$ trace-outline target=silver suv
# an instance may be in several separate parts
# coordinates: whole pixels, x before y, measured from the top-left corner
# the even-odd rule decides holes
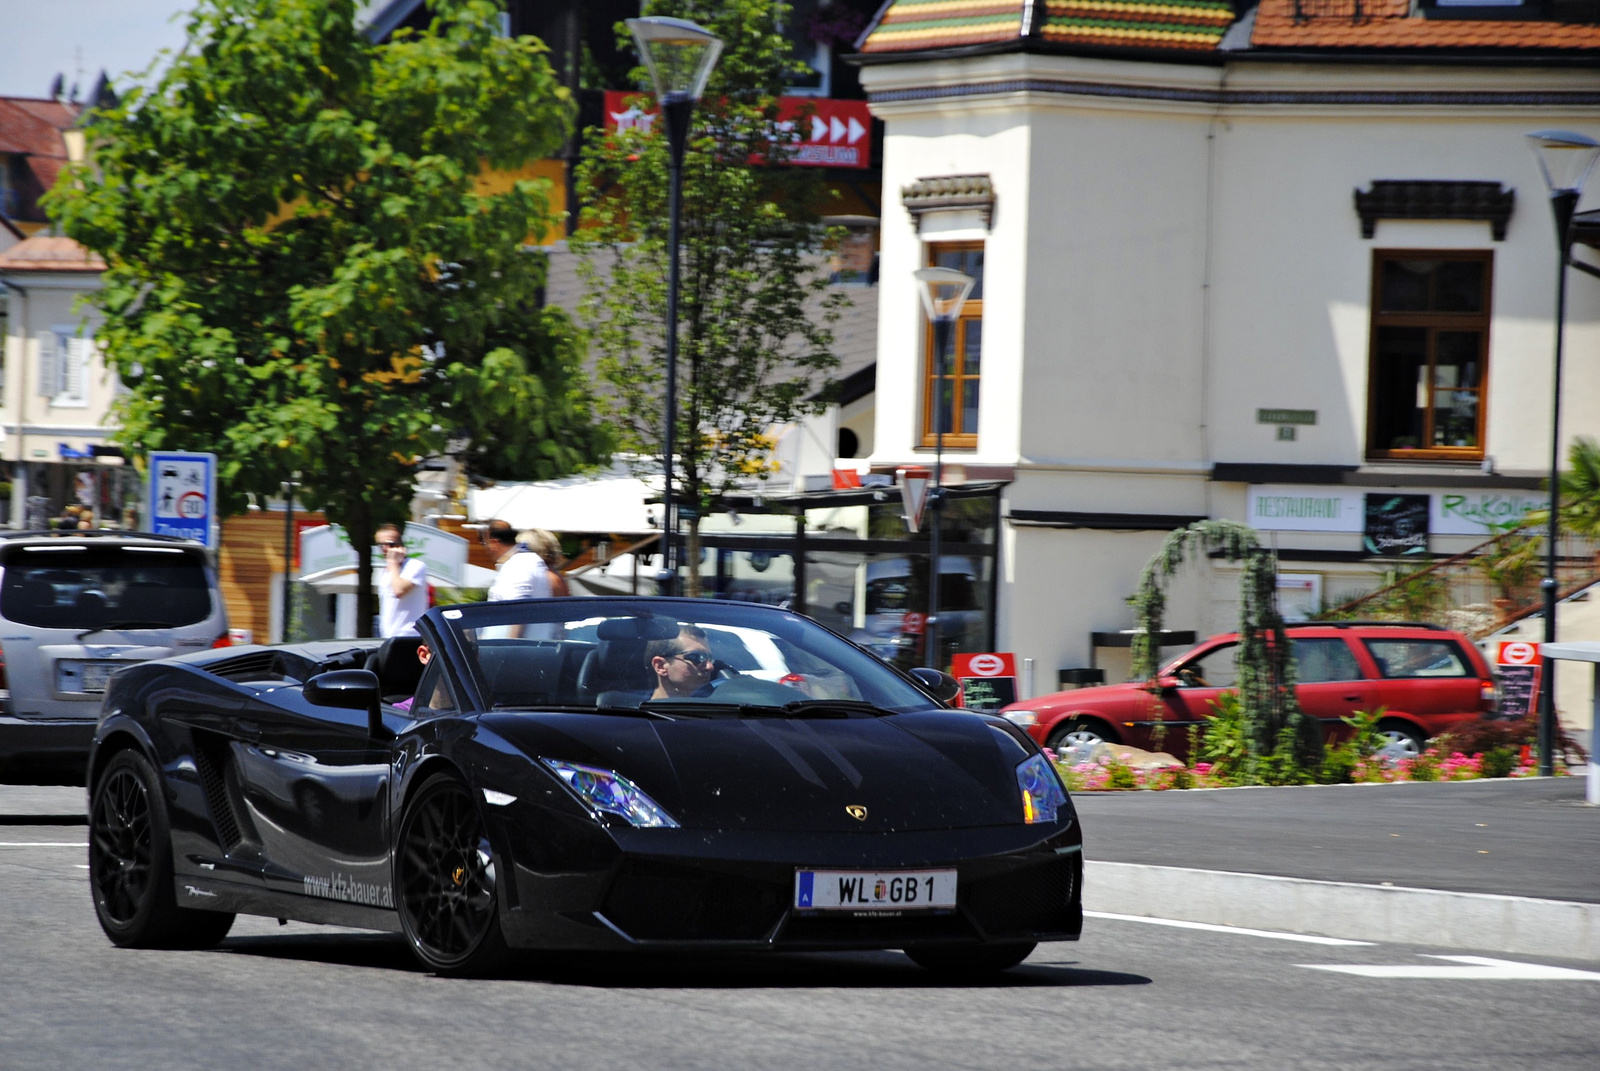
[[[223,600],[204,546],[191,541],[153,535],[100,530],[86,531],[0,533],[0,781],[82,783],[89,745],[100,714],[100,702],[112,672],[130,664],[228,643],[228,625]]]

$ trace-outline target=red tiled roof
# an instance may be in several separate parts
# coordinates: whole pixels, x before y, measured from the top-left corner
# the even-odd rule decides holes
[[[1256,48],[1336,49],[1423,49],[1548,50],[1579,51],[1600,49],[1600,25],[1496,18],[1474,19],[1432,19],[1413,14],[1408,0],[1261,0],[1250,44]]]
[[[103,260],[67,236],[36,235],[25,239],[0,253],[0,271],[27,272],[97,272],[105,270],[107,264]]]
[[[60,133],[72,126],[77,118],[78,106],[50,100],[0,97],[0,153],[67,158],[67,153]]]

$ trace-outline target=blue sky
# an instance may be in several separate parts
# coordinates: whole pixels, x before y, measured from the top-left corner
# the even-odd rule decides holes
[[[81,71],[81,93],[86,96],[101,68],[107,70],[116,82],[124,72],[144,70],[162,48],[175,50],[184,43],[183,21],[172,16],[193,6],[188,0],[0,0],[0,37],[5,41],[0,57],[0,96],[45,97],[56,73],[64,73],[69,88]]]

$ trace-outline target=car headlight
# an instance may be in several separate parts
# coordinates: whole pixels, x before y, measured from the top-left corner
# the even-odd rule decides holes
[[[1018,726],[1025,729],[1033,727],[1037,722],[1037,716],[1035,712],[1030,710],[1001,711],[1001,716]]]
[[[677,828],[680,824],[635,784],[615,771],[544,757],[543,762],[587,805],[598,811],[620,816],[637,828]]]
[[[1055,772],[1043,754],[1036,754],[1016,766],[1017,782],[1022,794],[1024,823],[1032,824],[1056,821],[1058,809],[1067,804],[1067,796]]]

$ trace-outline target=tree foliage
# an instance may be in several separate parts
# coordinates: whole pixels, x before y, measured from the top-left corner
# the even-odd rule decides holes
[[[434,0],[431,29],[374,45],[357,26],[355,0],[203,0],[188,19],[188,42],[157,80],[96,116],[92,165],[68,170],[49,203],[66,233],[103,256],[109,265],[95,300],[106,320],[98,335],[128,391],[118,403],[119,439],[136,449],[215,450],[225,508],[238,509],[248,492],[272,493],[292,470],[301,472],[302,498],[347,528],[356,546],[367,546],[378,523],[406,518],[417,466],[455,440],[470,439],[469,465],[538,479],[570,472],[604,453],[572,331],[559,312],[535,304],[546,262],[525,245],[552,225],[544,182],[518,181],[500,194],[479,191],[483,169],[515,169],[560,149],[573,111],[537,40],[498,37],[498,7],[487,0]],[[361,628],[371,620],[370,563],[360,555]]]
[[[1165,584],[1185,563],[1213,554],[1241,565],[1239,643],[1237,649],[1237,723],[1244,752],[1236,772],[1247,781],[1285,782],[1303,779],[1321,763],[1322,746],[1319,725],[1300,711],[1295,694],[1295,661],[1276,597],[1277,560],[1272,551],[1260,545],[1253,529],[1229,520],[1205,520],[1171,532],[1145,568],[1137,592],[1130,600],[1136,611],[1136,632],[1133,638],[1133,673],[1156,683],[1158,648],[1156,638],[1162,630],[1166,599]]]
[[[800,134],[776,123],[786,75],[799,69],[779,28],[789,6],[776,0],[652,0],[645,13],[693,19],[722,38],[726,46],[695,115],[683,169],[677,454],[673,473],[684,504],[707,512],[724,494],[771,474],[772,429],[825,408],[818,396],[837,363],[830,327],[844,298],[826,294],[827,278],[813,255],[827,238],[820,221],[824,190],[813,168],[782,166],[792,156]],[[609,412],[629,449],[642,456],[658,456],[663,442],[668,246],[669,151],[665,131],[637,129],[589,135],[578,177],[584,225],[570,242],[581,255],[585,292],[581,307],[602,379],[611,390]],[[699,516],[689,516],[689,561],[697,557]],[[654,108],[654,98],[643,92],[635,103],[644,111]],[[636,85],[649,86],[643,67],[633,72]],[[690,592],[697,591],[697,573],[690,571]]]

